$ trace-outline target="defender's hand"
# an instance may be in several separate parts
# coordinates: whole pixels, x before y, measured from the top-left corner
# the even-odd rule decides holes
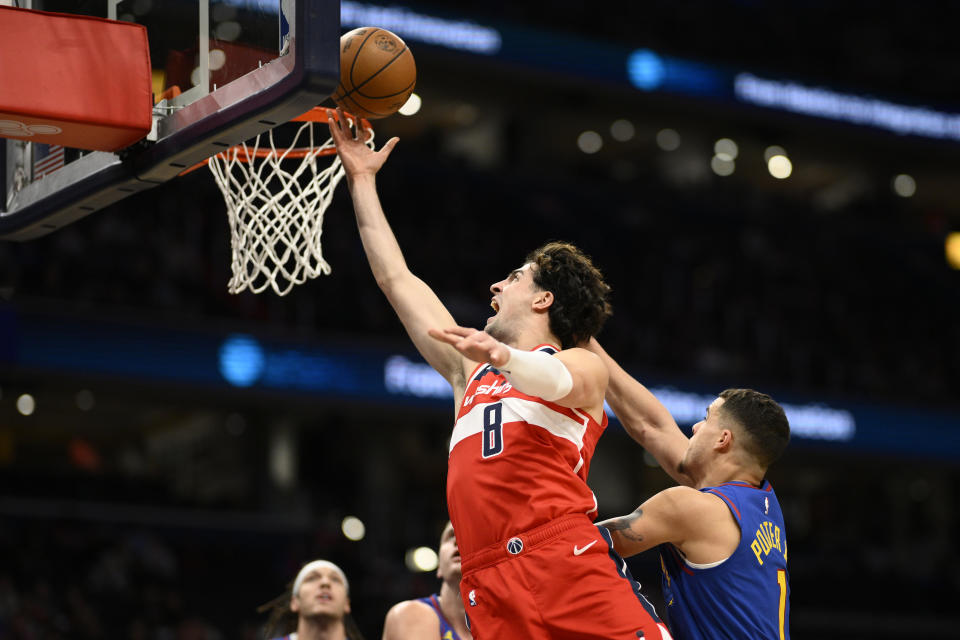
[[[439,330],[431,328],[428,332],[431,337],[439,341],[448,343],[464,356],[476,362],[486,362],[495,367],[503,366],[509,359],[510,355],[508,347],[485,332],[466,327],[456,326]]]
[[[374,151],[367,147],[364,141],[367,134],[357,118],[352,129],[342,108],[337,107],[336,112],[327,109],[328,124],[331,135],[336,145],[338,153],[348,179],[361,175],[375,175],[385,162],[399,140],[397,137],[392,138],[378,151]]]

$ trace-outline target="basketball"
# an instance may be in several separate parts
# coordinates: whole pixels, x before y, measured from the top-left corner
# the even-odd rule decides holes
[[[387,30],[373,27],[362,27],[342,35],[340,45],[340,82],[336,91],[332,96],[335,103],[349,113],[368,119],[380,119],[395,113],[407,100],[414,88],[416,80],[416,68],[412,53],[402,39]]]

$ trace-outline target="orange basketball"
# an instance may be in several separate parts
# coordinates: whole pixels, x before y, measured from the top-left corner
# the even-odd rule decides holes
[[[406,101],[414,88],[416,80],[416,67],[411,51],[399,37],[387,30],[373,27],[362,27],[342,35],[340,45],[340,83],[332,97],[335,103],[349,113],[368,119],[384,118],[396,112]]]

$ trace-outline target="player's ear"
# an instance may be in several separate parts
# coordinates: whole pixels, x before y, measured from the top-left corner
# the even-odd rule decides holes
[[[300,605],[298,596],[295,595],[291,597],[289,608],[291,612],[295,613],[299,612]]]
[[[734,437],[733,432],[729,429],[723,429],[720,434],[715,444],[715,449],[720,452],[726,452],[732,449]]]
[[[349,596],[346,600],[345,605],[345,609],[344,609],[347,614],[351,613],[351,606]]]
[[[532,306],[535,311],[540,311],[540,312],[548,310],[555,300],[552,291],[542,290],[537,292],[533,300]]]

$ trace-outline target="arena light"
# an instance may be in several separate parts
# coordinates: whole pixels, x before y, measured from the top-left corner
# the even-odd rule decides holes
[[[787,156],[786,150],[782,147],[778,145],[771,145],[766,148],[764,152],[764,158],[765,162],[769,162],[773,156],[780,155]]]
[[[392,31],[404,39],[452,49],[487,55],[493,55],[500,51],[502,44],[502,37],[499,31],[491,27],[481,25],[465,20],[453,20],[415,12],[402,7],[374,5],[348,0],[342,0],[340,9],[341,23],[343,27],[358,27],[373,25]]]
[[[420,398],[445,398],[452,397],[452,388],[445,378],[429,365],[425,363],[414,362],[401,355],[394,355],[387,358],[384,369],[384,385],[389,394],[414,396]]]
[[[213,49],[209,51],[209,70],[214,71],[221,69],[226,63],[226,53],[220,49]]]
[[[803,404],[781,403],[789,421],[792,435],[800,438],[833,441],[848,441],[853,439],[856,434],[856,420],[849,410],[829,407],[819,403],[809,403]],[[717,396],[667,387],[649,387],[651,391],[680,425],[690,426],[704,418],[706,409]],[[614,415],[608,404],[605,404],[605,410],[610,417]],[[957,239],[958,251],[960,253],[960,238]]]
[[[734,79],[734,93],[737,99],[750,104],[886,130],[899,134],[909,134],[932,138],[960,140],[960,114],[943,112],[923,107],[903,105],[873,98],[843,93],[820,87],[809,87],[794,82],[764,79],[749,73],[738,73]]]
[[[630,54],[627,61],[628,75],[631,83],[635,87],[647,91],[651,91],[660,87],[666,76],[667,71],[664,63],[660,56],[649,49],[639,49]]]
[[[612,137],[619,142],[626,142],[632,139],[635,134],[635,127],[631,121],[624,119],[618,119],[611,124],[610,131]]]
[[[665,151],[673,151],[680,147],[681,139],[677,131],[669,128],[666,128],[659,131],[656,135],[656,142],[659,148]]]
[[[892,179],[892,189],[897,195],[903,198],[911,198],[916,192],[916,183],[913,177],[907,174],[899,174]]]
[[[411,116],[419,112],[422,105],[422,100],[419,95],[415,93],[411,93],[408,99],[398,111],[402,115],[407,116]]]
[[[236,40],[240,37],[242,31],[242,27],[239,22],[232,20],[228,20],[217,23],[214,28],[214,34],[217,40],[232,42]]]
[[[348,540],[355,541],[361,541],[365,536],[365,525],[360,519],[354,516],[348,516],[343,519],[341,526],[342,533]]]
[[[262,374],[265,364],[265,357],[263,349],[257,340],[251,336],[238,334],[228,337],[222,344],[219,351],[219,361],[221,376],[234,386],[245,387],[251,386]]]
[[[781,180],[789,177],[792,173],[793,167],[791,161],[784,155],[778,155],[780,154],[771,156],[767,163],[768,171],[773,177]]]
[[[438,557],[436,552],[432,549],[428,547],[417,547],[406,552],[405,559],[405,563],[408,569],[413,572],[430,572],[436,570],[438,565]]]
[[[957,270],[960,270],[960,232],[952,232],[948,234],[945,243],[945,252],[947,261],[950,267]]]
[[[723,177],[725,177],[733,174],[735,170],[735,161],[727,154],[721,153],[713,156],[711,160],[711,168],[716,175]]]
[[[34,397],[29,394],[21,394],[16,401],[16,408],[21,415],[28,416],[32,415],[36,408],[36,403]]]
[[[602,138],[597,132],[588,130],[581,133],[577,139],[577,146],[583,153],[590,154],[598,153],[604,144]]]
[[[732,140],[728,138],[721,138],[714,143],[714,150],[715,154],[721,157],[729,157],[730,161],[736,159],[738,155],[738,145]]]

